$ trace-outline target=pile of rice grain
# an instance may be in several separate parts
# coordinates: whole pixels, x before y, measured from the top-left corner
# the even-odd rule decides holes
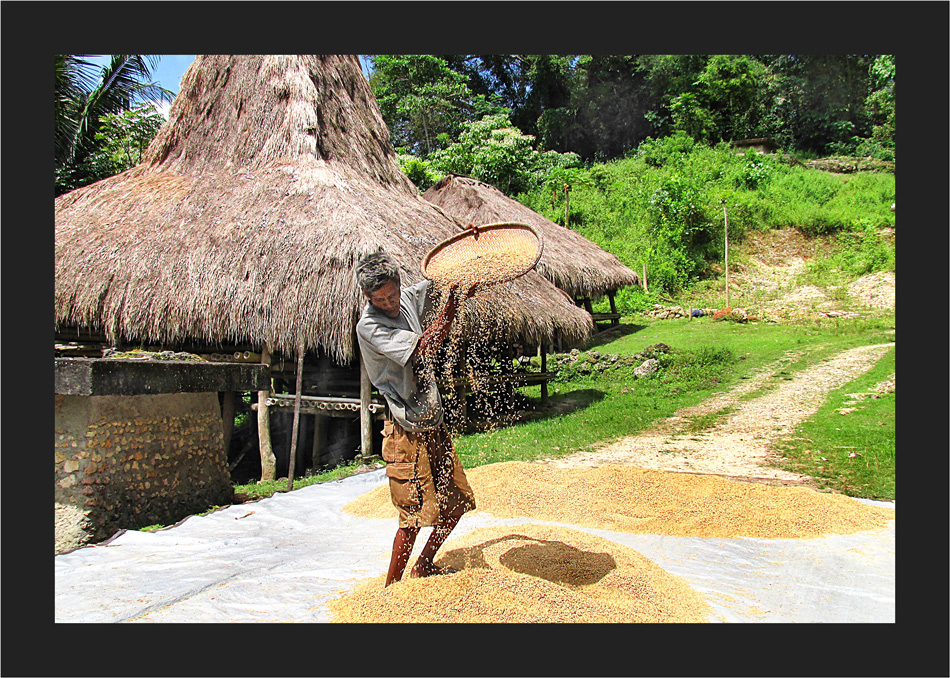
[[[704,598],[681,578],[671,574],[632,549],[570,528],[526,524],[475,530],[446,544],[436,564],[458,568],[458,573],[418,579],[406,578],[384,589],[385,575],[365,581],[351,592],[329,603],[333,621],[347,623],[407,622],[486,623],[677,623],[707,622],[712,610]]]
[[[806,488],[778,487],[730,480],[714,476],[675,473],[611,464],[589,469],[565,469],[524,462],[503,462],[466,470],[480,510],[501,518],[530,518],[622,532],[717,538],[747,537],[768,538],[813,538],[828,534],[847,534],[884,528],[896,517],[894,509],[865,504],[846,496],[822,493]],[[396,515],[385,484],[343,507],[346,512],[365,517],[388,518]]]

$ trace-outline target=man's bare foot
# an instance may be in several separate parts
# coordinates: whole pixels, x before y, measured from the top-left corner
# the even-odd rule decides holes
[[[436,566],[434,563],[424,564],[417,563],[412,569],[410,573],[410,578],[419,578],[437,575],[443,575],[456,573],[458,570],[450,566]]]

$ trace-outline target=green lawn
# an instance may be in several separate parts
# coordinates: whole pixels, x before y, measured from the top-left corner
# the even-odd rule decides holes
[[[815,477],[823,488],[828,488],[853,496],[894,501],[895,494],[895,392],[874,392],[873,389],[895,375],[895,353],[893,349],[868,372],[844,387],[831,391],[826,402],[812,418],[799,427],[793,439],[782,443],[779,447],[788,460],[784,468]]]
[[[603,342],[593,348],[602,354],[633,355],[654,344],[665,343],[672,349],[662,370],[652,377],[636,379],[630,369],[609,370],[601,374],[576,375],[569,380],[549,383],[549,404],[541,406],[539,385],[522,389],[536,409],[522,423],[485,432],[458,435],[455,446],[466,468],[503,461],[555,457],[645,430],[655,421],[731,387],[754,372],[785,357],[792,350],[799,358],[789,362],[762,388],[766,390],[826,357],[855,346],[893,342],[891,321],[853,321],[817,325],[739,324],[708,319],[649,321],[625,318],[618,337],[601,336]],[[868,472],[880,477],[877,483],[851,481],[828,486],[856,496],[878,496],[879,491],[866,488],[893,485],[894,427],[892,394],[889,399],[874,400],[873,408],[889,408],[890,416],[874,416],[880,455],[863,452]],[[888,370],[886,359],[871,374],[840,390],[844,393],[860,390],[867,380]],[[694,427],[711,426],[724,411],[703,421],[691,422]],[[555,359],[549,356],[549,368]],[[860,417],[848,420],[857,423]]]

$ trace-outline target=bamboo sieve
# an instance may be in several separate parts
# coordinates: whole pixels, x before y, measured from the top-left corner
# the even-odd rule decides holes
[[[491,284],[513,280],[525,274],[535,267],[540,259],[543,245],[540,235],[529,225],[510,222],[503,222],[471,227],[441,242],[427,254],[422,263],[422,273],[426,278],[438,283],[450,285]]]

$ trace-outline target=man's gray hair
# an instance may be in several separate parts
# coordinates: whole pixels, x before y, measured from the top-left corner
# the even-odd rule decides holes
[[[360,259],[356,270],[357,280],[364,293],[370,294],[378,290],[390,281],[394,281],[398,286],[400,282],[400,271],[398,266],[391,256],[383,250],[363,255]]]

